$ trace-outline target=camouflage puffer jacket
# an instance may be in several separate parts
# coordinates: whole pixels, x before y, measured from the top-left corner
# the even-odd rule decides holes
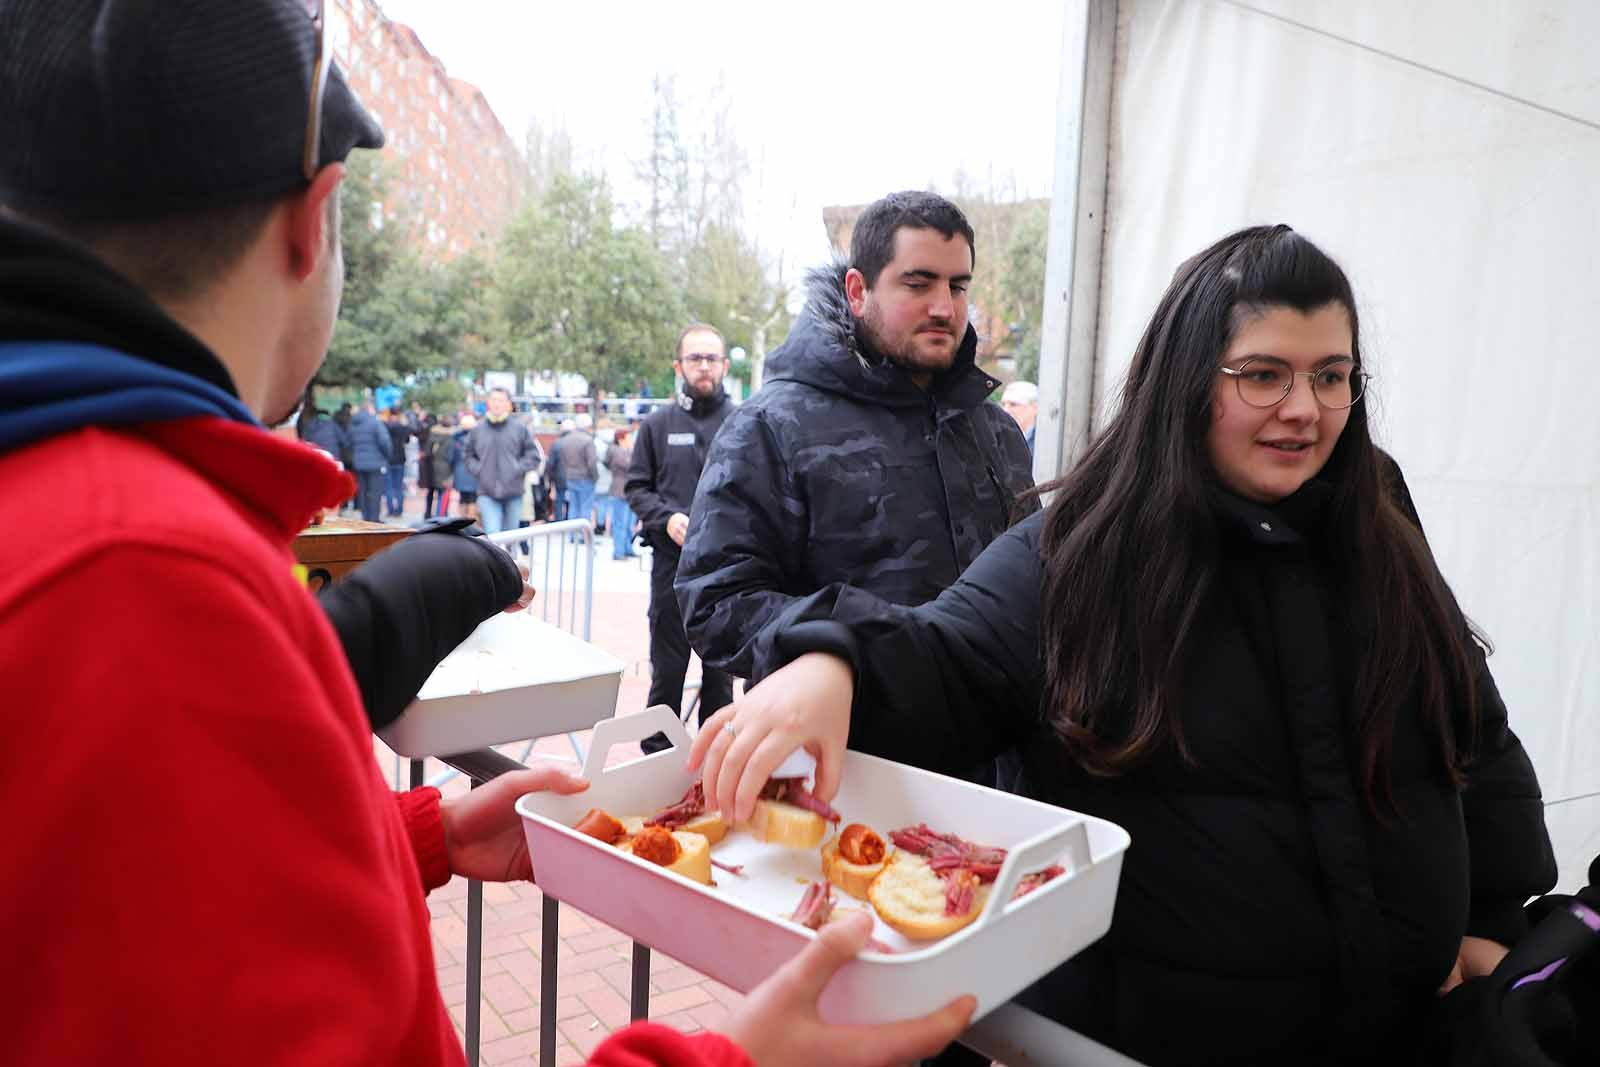
[[[843,288],[844,266],[838,263],[808,275],[808,302],[785,344],[769,358],[765,385],[729,417],[712,445],[695,497],[675,586],[691,645],[706,663],[755,680],[772,670],[754,655],[758,637],[792,599],[843,581],[897,604],[916,605],[935,598],[1012,522],[1038,508],[1034,498],[1020,499],[1032,486],[1030,455],[1016,422],[986,398],[999,383],[975,366],[976,333],[969,325],[954,364],[923,391],[902,368],[861,351]]]

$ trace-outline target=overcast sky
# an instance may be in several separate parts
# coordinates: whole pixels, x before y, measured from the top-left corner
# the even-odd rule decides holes
[[[752,163],[746,206],[768,252],[783,251],[787,275],[826,257],[820,214],[823,205],[865,202],[895,189],[929,187],[950,191],[959,167],[985,184],[1014,181],[1020,196],[1050,195],[1062,15],[1056,0],[992,0],[982,3],[930,0],[909,4],[870,0],[789,5],[711,0],[580,3],[516,0],[386,0],[385,14],[412,27],[452,75],[479,85],[518,144],[530,120],[564,126],[587,157],[612,175],[624,197],[634,162],[644,156],[652,77],[659,71],[676,75],[680,98],[704,98],[720,77],[732,95],[736,128]]]

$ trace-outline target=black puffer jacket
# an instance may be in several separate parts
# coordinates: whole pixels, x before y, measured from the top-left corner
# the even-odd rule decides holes
[[[759,678],[771,670],[753,653],[763,629],[792,600],[835,582],[849,582],[896,604],[925,603],[945,588],[1020,514],[1038,505],[1021,497],[1032,487],[1030,455],[1016,422],[986,398],[998,383],[975,366],[976,333],[969,327],[953,364],[923,391],[902,368],[860,350],[843,287],[843,265],[810,273],[808,305],[783,346],[770,357],[764,387],[731,415],[714,443],[696,495],[675,586],[692,646],[706,662],[744,677]]]
[[[734,406],[720,386],[711,397],[692,398],[678,390],[674,403],[657,408],[642,423],[626,475],[625,492],[630,508],[640,520],[643,537],[655,550],[677,554],[680,547],[667,535],[666,528],[672,514],[688,514],[712,443]]]
[[[1220,579],[1196,629],[1200,641],[1183,690],[1182,723],[1196,766],[1170,753],[1118,778],[1091,778],[1069,761],[1042,715],[1040,514],[1007,532],[936,602],[913,609],[890,606],[856,589],[837,585],[790,606],[760,653],[777,664],[818,648],[852,656],[859,678],[850,747],[951,773],[1012,744],[1020,749],[1025,769],[1021,793],[1115,821],[1131,833],[1111,933],[1032,991],[1034,1006],[1148,1064],[1405,1063],[1466,932],[1512,942],[1524,928],[1522,902],[1554,885],[1556,871],[1536,779],[1486,667],[1480,664],[1485,739],[1463,794],[1440,773],[1418,715],[1400,715],[1393,751],[1393,786],[1401,815],[1385,823],[1369,815],[1359,793],[1348,686],[1351,643],[1317,541],[1317,482],[1272,510],[1218,494],[1217,521],[1224,551]]]

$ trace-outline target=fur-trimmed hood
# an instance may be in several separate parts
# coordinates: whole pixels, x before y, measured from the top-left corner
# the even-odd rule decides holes
[[[806,276],[807,302],[784,344],[767,358],[766,381],[791,380],[866,402],[891,407],[927,405],[930,394],[942,406],[968,409],[982,402],[1000,383],[975,366],[977,333],[969,323],[951,368],[935,376],[929,391],[920,389],[905,370],[863,347],[845,294],[844,280],[849,264],[837,256],[829,265],[809,270]]]

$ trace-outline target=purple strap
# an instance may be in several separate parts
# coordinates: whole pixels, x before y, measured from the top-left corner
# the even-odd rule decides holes
[[[1579,900],[1574,900],[1569,903],[1569,912],[1581,921],[1593,932],[1600,934],[1600,914]]]
[[[1510,989],[1515,990],[1527,984],[1548,979],[1567,962],[1567,957],[1562,957],[1538,971],[1523,977],[1514,982]]]

